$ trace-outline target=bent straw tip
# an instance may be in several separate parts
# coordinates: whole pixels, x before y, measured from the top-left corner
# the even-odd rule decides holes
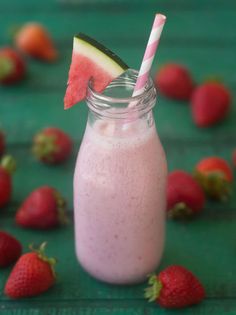
[[[156,13],[155,15],[155,19],[159,19],[163,21],[167,20],[166,19],[166,16],[160,13]]]

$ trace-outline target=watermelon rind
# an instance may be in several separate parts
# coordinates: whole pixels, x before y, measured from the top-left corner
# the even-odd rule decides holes
[[[82,33],[80,33],[75,36],[74,37],[73,52],[78,53],[87,57],[95,62],[95,64],[100,64],[110,75],[115,77],[118,76],[128,69],[128,67],[117,55],[97,41],[90,37]]]

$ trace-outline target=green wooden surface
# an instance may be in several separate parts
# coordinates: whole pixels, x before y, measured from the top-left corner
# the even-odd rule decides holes
[[[8,151],[17,158],[19,167],[14,179],[14,193],[12,203],[5,209],[1,210],[0,219],[0,227],[14,233],[23,242],[25,252],[29,242],[37,243],[48,240],[48,254],[58,256],[58,283],[46,293],[36,298],[17,301],[11,301],[3,295],[2,290],[10,269],[0,271],[0,314],[7,315],[71,315],[75,314],[88,315],[134,315],[173,314],[143,300],[143,285],[125,287],[102,284],[93,279],[81,270],[74,255],[73,225],[49,232],[42,232],[23,230],[15,226],[13,218],[18,205],[31,190],[42,184],[50,184],[61,190],[68,200],[69,209],[72,210],[72,179],[75,160],[86,122],[87,109],[83,104],[65,112],[63,108],[63,98],[68,67],[70,60],[73,33],[83,31],[102,41],[110,48],[114,50],[133,68],[138,68],[146,42],[154,13],[159,10],[167,15],[168,19],[153,69],[169,60],[185,63],[191,70],[197,82],[211,75],[217,75],[229,85],[235,98],[236,77],[235,68],[236,42],[236,0],[223,1],[219,0],[140,1],[52,0],[48,1],[16,0],[0,0],[0,43],[8,45],[9,41],[5,33],[9,26],[32,20],[36,20],[45,24],[53,34],[60,52],[60,59],[55,65],[46,65],[36,61],[28,60],[28,78],[18,86],[0,89],[0,124],[7,133]],[[236,197],[234,193],[230,201],[224,204],[208,202],[204,213],[196,220],[186,223],[167,222],[167,241],[161,268],[171,264],[182,264],[191,269],[204,283],[207,293],[207,298],[201,305],[173,312],[177,314],[198,314],[231,315],[236,314],[236,235],[235,231],[236,211]],[[234,103],[230,115],[225,122],[209,130],[199,130],[192,123],[187,104],[178,104],[160,97],[155,112],[157,128],[166,151],[170,170],[177,168],[182,168],[190,171],[201,157],[215,154],[230,160],[232,150],[236,145],[236,107]],[[54,168],[47,167],[36,162],[30,154],[31,138],[38,129],[49,125],[60,126],[72,136],[75,142],[73,154],[65,165]]]

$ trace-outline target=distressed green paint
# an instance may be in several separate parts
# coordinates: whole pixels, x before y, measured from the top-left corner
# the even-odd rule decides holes
[[[1,0],[0,9],[0,41],[2,45],[10,42],[5,33],[9,26],[31,20],[36,20],[45,24],[52,33],[60,52],[60,57],[57,63],[50,65],[28,59],[28,77],[24,82],[13,87],[0,87],[0,125],[4,127],[7,134],[8,145],[7,150],[17,158],[18,169],[14,176],[14,191],[12,203],[5,209],[0,210],[0,228],[8,230],[19,238],[27,252],[27,244],[48,241],[48,254],[58,258],[58,281],[55,287],[39,297],[17,301],[11,301],[3,295],[3,287],[11,268],[0,271],[0,315],[107,315],[152,315],[156,314],[165,315],[173,313],[146,302],[143,297],[144,284],[130,287],[106,285],[98,282],[90,277],[79,267],[74,254],[73,227],[72,221],[68,227],[46,232],[23,230],[14,224],[14,214],[21,202],[31,190],[41,185],[48,184],[57,187],[68,200],[68,209],[72,211],[72,184],[73,170],[76,156],[86,123],[87,111],[85,104],[81,104],[67,111],[63,111],[63,97],[71,55],[72,36],[79,31],[85,32],[101,41],[116,52],[133,68],[138,68],[143,54],[153,16],[156,11],[164,12],[168,18],[156,59],[154,63],[153,72],[162,64],[169,61],[183,62],[188,66],[197,82],[201,82],[210,75],[217,75],[230,86],[234,97],[236,82],[235,63],[236,47],[235,18],[236,4],[234,0],[225,1],[217,0],[180,0],[176,2],[169,0],[130,1],[122,0],[113,1],[103,0],[53,0],[32,2],[32,0]],[[183,264],[194,272],[204,283],[207,293],[207,298],[201,305],[174,312],[183,315],[232,315],[236,314],[236,260],[235,256],[236,240],[235,228],[236,214],[236,193],[227,204],[207,203],[204,213],[191,222],[168,222],[166,246],[160,269],[171,264]],[[232,151],[236,144],[236,108],[234,103],[230,114],[226,121],[215,128],[199,130],[193,125],[188,104],[176,103],[159,96],[157,105],[154,111],[157,128],[165,148],[170,170],[181,168],[191,171],[198,160],[207,155],[218,155],[230,160]],[[30,152],[32,137],[39,129],[50,125],[60,126],[72,136],[75,142],[73,154],[67,163],[59,167],[47,167],[35,161]]]

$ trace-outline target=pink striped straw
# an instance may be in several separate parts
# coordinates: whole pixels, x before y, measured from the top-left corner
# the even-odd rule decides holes
[[[160,39],[163,28],[167,17],[161,14],[156,14],[155,17],[150,35],[146,48],[146,49],[142,62],[139,72],[135,87],[132,96],[136,96],[142,93],[144,90],[149,74],[155,55]]]

